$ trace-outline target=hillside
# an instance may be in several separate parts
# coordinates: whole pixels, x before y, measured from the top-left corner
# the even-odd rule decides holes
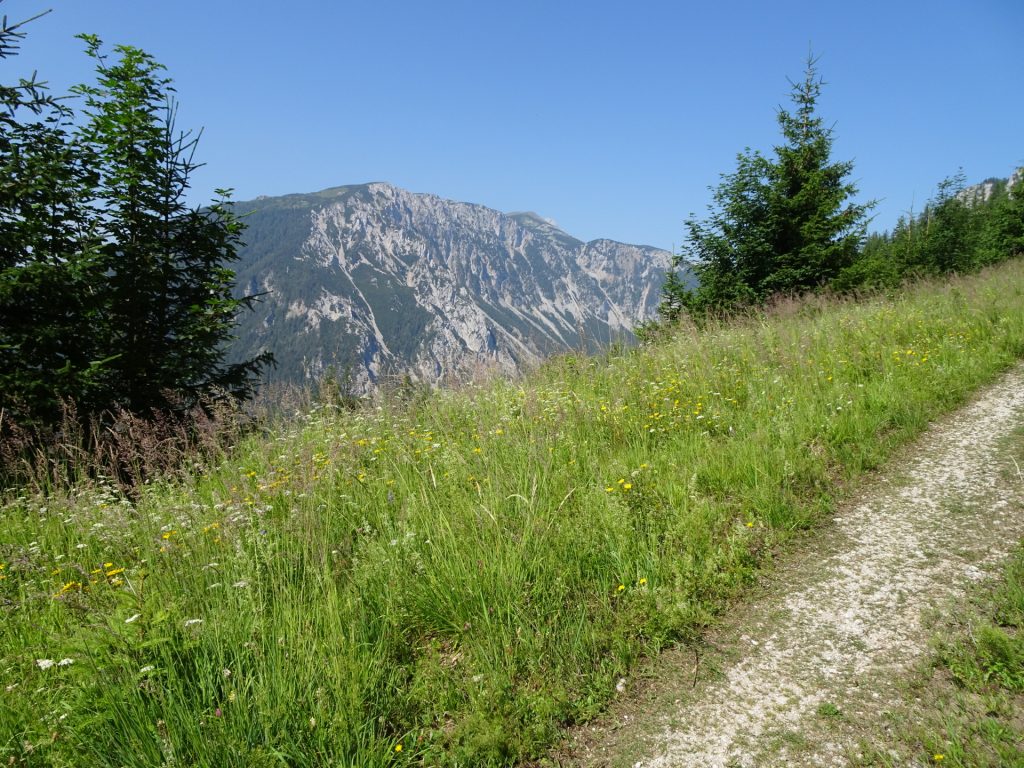
[[[1016,259],[974,277],[918,285],[888,299],[815,301],[703,330],[698,345],[690,329],[657,347],[558,356],[518,382],[499,381],[404,401],[382,399],[352,411],[325,406],[239,440],[206,464],[128,493],[101,481],[10,497],[0,508],[0,684],[7,692],[0,714],[0,762],[40,765],[365,766],[507,766],[544,755],[566,726],[595,718],[642,659],[700,636],[728,603],[751,588],[762,567],[797,531],[818,525],[898,449],[1024,356],[1024,263]]]
[[[837,509],[835,516],[801,541],[799,551],[759,585],[756,598],[732,611],[711,642],[689,651],[668,654],[624,682],[613,709],[593,727],[577,729],[574,747],[557,765],[641,768],[783,766],[793,768],[946,764],[974,768],[1004,768],[1024,762],[1024,665],[1020,664],[1024,643],[1024,590],[1007,584],[1004,609],[987,621],[962,618],[973,596],[993,594],[992,576],[1016,549],[1018,581],[1024,576],[1024,478],[1017,472],[1024,449],[1024,367],[1017,366],[949,418],[940,419]],[[956,645],[964,644],[978,656],[973,663]]]
[[[608,240],[579,241],[533,213],[507,213],[375,183],[238,203],[248,227],[237,267],[238,284],[252,294],[264,294],[253,313],[243,313],[232,357],[241,360],[269,348],[279,363],[269,380],[300,382],[319,375],[330,366],[357,392],[371,390],[383,377],[408,375],[427,384],[464,378],[481,369],[511,374],[552,354],[573,349],[594,350],[613,341],[632,341],[632,329],[654,314],[671,254],[651,247],[627,245]]]

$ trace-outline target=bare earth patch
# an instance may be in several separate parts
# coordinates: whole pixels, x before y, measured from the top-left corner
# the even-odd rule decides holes
[[[654,662],[647,680],[627,681],[627,692],[602,722],[580,731],[557,759],[558,764],[632,768],[790,766],[844,766],[858,762],[861,742],[885,733],[886,715],[898,709],[906,692],[903,680],[928,651],[929,612],[962,596],[971,583],[983,579],[1024,535],[1024,479],[1005,449],[1007,437],[1024,422],[1024,370],[1018,367],[956,414],[929,429],[910,449],[841,509],[822,533],[775,573],[757,601],[741,609],[713,639],[716,650],[694,667],[694,653],[676,652]]]

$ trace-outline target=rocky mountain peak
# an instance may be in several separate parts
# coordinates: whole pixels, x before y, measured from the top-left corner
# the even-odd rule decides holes
[[[555,352],[632,339],[632,328],[654,315],[671,254],[659,249],[604,240],[582,243],[536,213],[504,213],[481,205],[454,201],[377,182],[237,204],[249,225],[237,270],[240,284],[265,294],[255,312],[244,315],[234,354],[240,357],[269,348],[279,360],[277,379],[297,381],[322,374],[330,366],[344,374],[355,391],[369,390],[390,374],[433,384],[483,368],[512,373]]]

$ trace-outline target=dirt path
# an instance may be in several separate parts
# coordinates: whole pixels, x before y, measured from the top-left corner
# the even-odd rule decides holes
[[[962,410],[933,427],[855,499],[839,511],[826,530],[774,574],[758,599],[743,609],[712,639],[717,649],[695,669],[693,653],[670,654],[655,663],[647,681],[626,681],[627,692],[604,721],[577,735],[560,764],[641,768],[785,766],[844,766],[856,761],[860,742],[884,731],[885,714],[900,705],[902,676],[925,655],[931,634],[927,611],[963,594],[972,581],[981,580],[1024,534],[1024,477],[1007,452],[1007,437],[1024,423],[1024,369],[1018,367]]]

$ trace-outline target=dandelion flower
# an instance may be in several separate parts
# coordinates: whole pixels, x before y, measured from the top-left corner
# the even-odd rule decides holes
[[[403,748],[402,743],[401,745],[400,743],[395,745],[394,751],[397,752],[401,752]]]
[[[625,585],[623,584],[619,584],[616,590],[616,591],[622,593],[625,589]]]
[[[639,583],[640,586],[644,586],[648,583],[648,579],[645,577],[640,579],[638,583]]]

